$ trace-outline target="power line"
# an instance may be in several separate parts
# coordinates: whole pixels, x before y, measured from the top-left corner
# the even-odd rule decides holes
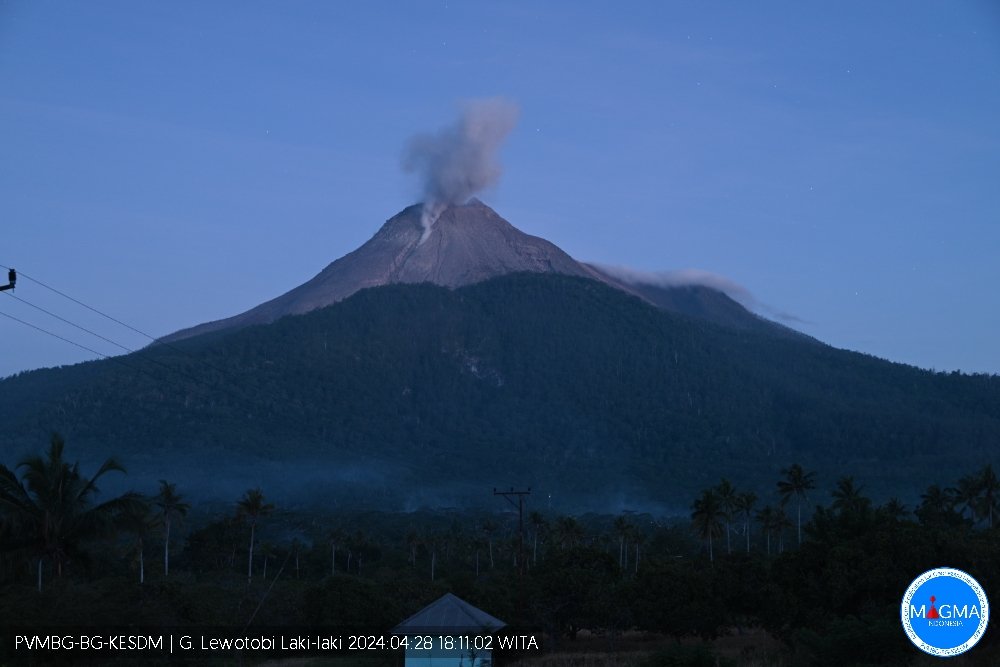
[[[8,293],[11,297],[52,317],[114,345],[132,354],[141,355],[141,353],[71,321],[19,297]],[[213,387],[200,378],[168,365],[147,355],[142,358],[171,372],[177,373],[193,381],[204,385],[218,391],[220,387]],[[115,357],[98,352],[80,344],[21,320],[17,320],[26,325],[70,343],[108,359],[115,359]],[[152,377],[158,379],[148,373]]]
[[[131,354],[142,355],[142,351],[137,351],[71,321],[26,300],[9,293],[9,296],[50,316],[78,329],[99,338],[120,348]],[[141,357],[145,360],[162,367],[169,371],[183,375],[189,379],[210,386],[203,380],[148,356]],[[114,357],[91,350],[89,350],[106,358],[114,358]],[[83,346],[64,338],[60,338],[80,347],[84,347]],[[219,389],[216,387],[209,387],[215,389]]]
[[[4,312],[0,310],[0,316],[6,317],[38,331],[58,339],[121,365],[133,371],[145,374],[154,381],[159,382],[164,380],[177,382],[168,377],[159,378],[146,370],[125,362],[121,357],[108,355],[93,349],[26,321]],[[295,425],[299,424],[298,418],[288,414],[276,414],[261,403],[257,403],[252,399],[237,394],[226,388],[212,386],[201,379],[170,367],[154,359],[147,360],[187,377],[215,391],[220,391],[243,403],[243,407],[263,413],[270,412],[272,417],[278,417],[287,422]],[[369,461],[406,469],[419,473],[425,472],[413,463],[403,460],[395,460],[369,453],[365,456]]]
[[[269,412],[272,417],[280,417],[284,421],[298,425],[298,418],[289,414],[281,414],[280,408],[276,414],[273,408],[268,408],[257,400],[237,394],[227,387],[215,386],[196,376],[170,366],[147,355],[141,358],[187,378],[212,390],[226,394],[253,411],[262,413]],[[108,355],[3,312],[0,315],[16,321],[24,325],[121,365],[134,371],[143,373],[155,381],[177,381],[168,377],[159,378],[146,370],[125,362],[120,357]],[[19,275],[67,299],[155,342],[156,338],[22,272],[18,271]],[[145,351],[136,351],[16,296],[12,295],[18,300],[70,325],[137,355]],[[187,356],[196,362],[239,381],[230,371],[218,367],[170,343],[160,343],[164,346]],[[390,459],[369,453],[366,458],[372,461],[420,472],[417,466],[407,461]],[[9,268],[1,264],[0,268]]]
[[[4,312],[0,311],[0,315],[8,318],[43,333],[58,339],[109,360],[120,364],[132,370],[149,374],[148,372],[125,362],[118,357],[105,354],[43,328]]]
[[[113,340],[75,323],[15,295],[7,291],[7,295],[27,305],[67,324],[107,342],[128,352],[134,352],[136,351]]]
[[[518,509],[519,526],[518,531],[519,538],[518,543],[518,558],[519,574],[524,575],[526,568],[523,540],[524,534],[523,517],[524,501],[524,497],[531,494],[531,489],[523,490],[516,490],[512,487],[507,491],[498,491],[495,487],[493,490],[493,496],[502,496]],[[512,500],[512,496],[517,496],[517,504]]]
[[[271,409],[251,398],[237,394],[229,389],[219,386],[213,386],[202,379],[166,365],[156,359],[146,359],[171,371],[178,373],[208,388],[228,395],[247,408],[260,413],[270,412],[272,417],[277,417],[292,424],[299,425],[298,418],[288,414],[281,414],[280,409],[277,414]],[[108,355],[31,323],[4,312],[0,311],[0,316],[6,317],[38,331],[121,365],[133,371],[142,373],[156,382],[164,381],[177,382],[169,377],[157,377],[145,369],[133,365],[124,361],[121,357]],[[412,463],[404,460],[395,460],[369,453],[365,458],[373,462],[408,469],[413,472],[422,472],[422,470]]]
[[[20,319],[6,313],[0,312],[0,314],[36,330],[63,341],[106,359],[111,360],[135,371],[141,372],[158,382],[166,378],[159,378],[145,370],[127,363],[118,357],[103,353],[26,321]],[[10,294],[15,299],[69,325],[114,345],[132,354],[139,355],[143,354],[95,332],[23,299]],[[142,359],[175,373],[215,391],[221,391],[243,402],[248,402],[246,398],[241,397],[222,387],[213,386],[201,378],[177,368],[172,367],[145,354]]]
[[[204,386],[211,390],[223,393],[255,411],[264,411],[263,405],[236,393],[224,386],[214,386],[201,378],[167,364],[148,355],[143,355],[148,349],[137,351],[93,331],[12,294],[8,293],[12,297],[67,324],[112,344],[132,354],[141,355],[143,359]],[[81,301],[20,271],[19,275],[129,329],[149,338],[155,342],[155,338]],[[81,344],[5,313],[0,313],[25,325],[107,359],[113,359],[134,370],[142,370],[123,362],[116,357],[99,352]],[[168,343],[164,343],[165,346],[189,357],[194,361],[237,380],[228,370],[219,368],[203,359],[196,357],[188,352]],[[170,378],[158,378],[143,370],[150,377],[157,381]]]
[[[0,316],[13,320],[35,330],[70,344],[118,364],[135,372],[144,374],[156,383],[167,381],[179,386],[175,379],[166,376],[158,377],[147,370],[124,361],[121,357],[108,355],[36,325],[4,312],[0,311]],[[214,387],[200,378],[169,366],[155,359],[146,359],[149,361],[178,374],[182,375],[193,381],[206,387],[210,390],[227,394],[238,402],[242,403],[244,408],[249,408],[254,411],[264,411],[264,407],[253,403],[250,399],[239,395],[226,388],[220,387]]]
[[[171,381],[168,377],[158,377],[147,370],[126,362],[119,356],[108,355],[98,351],[31,323],[4,312],[0,311],[0,315],[20,323],[26,326],[75,346],[108,360],[116,363],[135,372],[143,374],[158,383],[164,380]],[[203,380],[197,377],[172,368],[154,359],[147,359],[169,370],[183,375],[194,381],[207,387],[212,390],[219,391],[220,387],[213,387]],[[249,403],[246,398],[241,397],[223,388],[222,391],[251,407],[256,407]]]
[[[77,299],[26,274],[22,271],[18,271],[18,275],[31,281],[65,298],[122,326],[151,340],[156,341],[156,338],[99,310]],[[8,269],[11,268],[0,264],[0,268]]]
[[[156,365],[170,372],[175,373],[212,391],[227,395],[245,408],[258,413],[270,412],[274,416],[273,408],[268,408],[264,404],[235,392],[231,388],[220,385],[215,385],[195,375],[151,357],[152,351],[148,348],[137,351],[8,292],[15,299],[69,325],[114,345],[148,362]],[[134,371],[142,372],[156,382],[170,381],[177,385],[176,378],[158,377],[146,370],[125,362],[118,357],[102,353],[75,341],[0,311],[1,315],[103,358],[112,360]],[[129,329],[156,341],[153,337],[32,277],[20,271],[20,275],[64,297]],[[169,343],[163,343],[166,347],[185,355],[197,363],[212,369],[233,379],[240,381],[232,373]],[[289,422],[296,422],[294,418],[287,416]]]
[[[187,351],[168,342],[163,341],[106,313],[47,284],[19,270],[18,275],[31,281],[73,302],[154,342],[186,355],[222,374],[228,375],[231,379],[238,380],[234,375],[227,370],[218,367],[203,359],[199,359]],[[78,325],[73,323],[15,296],[19,300],[75,327],[113,344],[129,352],[136,352],[136,351]],[[0,268],[11,269],[1,263]]]

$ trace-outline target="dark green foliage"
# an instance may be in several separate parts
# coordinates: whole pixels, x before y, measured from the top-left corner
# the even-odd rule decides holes
[[[444,593],[452,592],[516,627],[542,628],[549,646],[572,652],[582,629],[611,653],[628,645],[624,634],[638,631],[660,639],[647,665],[921,665],[918,651],[905,639],[898,618],[900,597],[911,580],[925,570],[945,564],[972,572],[989,592],[1000,588],[995,564],[1000,553],[1000,532],[967,520],[955,524],[919,523],[872,505],[861,489],[843,481],[827,494],[831,501],[804,514],[803,543],[777,555],[766,555],[761,534],[753,535],[751,553],[722,551],[710,562],[689,523],[663,525],[647,515],[569,517],[543,514],[547,531],[537,559],[521,577],[514,562],[516,516],[455,511],[419,514],[373,513],[295,516],[279,508],[261,525],[260,546],[267,545],[274,561],[267,580],[246,582],[247,528],[232,518],[232,510],[203,526],[192,526],[168,578],[152,572],[143,586],[127,571],[125,554],[98,540],[87,545],[99,566],[91,572],[73,571],[38,593],[33,590],[31,572],[14,571],[0,580],[0,618],[27,624],[245,625],[284,625],[387,630]],[[475,575],[473,559],[486,517],[493,521],[497,566]],[[361,569],[341,559],[337,575],[330,576],[327,536],[335,535],[357,560],[359,553],[380,554]],[[979,646],[954,664],[993,665],[1000,649],[989,632]],[[627,570],[619,557],[622,534],[645,547],[640,567]],[[762,629],[772,638],[744,648],[739,659],[730,642],[745,634],[762,637]],[[436,578],[429,580],[430,544],[438,555]],[[303,552],[302,572],[295,574],[292,564],[298,549]],[[421,546],[413,552],[407,534],[417,535]],[[762,654],[778,656],[776,663],[754,661]],[[790,522],[783,530],[792,537],[796,529]]]
[[[115,525],[129,515],[138,514],[145,503],[138,495],[131,493],[101,502],[97,484],[107,472],[124,472],[124,468],[113,459],[105,460],[92,477],[82,474],[78,463],[71,463],[63,457],[65,442],[60,434],[52,434],[47,456],[28,456],[18,464],[15,471],[0,464],[0,534],[5,538],[0,545],[0,552],[15,554],[35,563],[38,589],[43,587],[43,567],[50,567],[58,577],[73,563],[87,565],[88,553],[82,546],[86,541],[114,531]]]
[[[736,665],[734,661],[721,658],[708,647],[699,645],[694,646],[678,645],[657,652],[641,663],[641,667],[732,667]]]
[[[580,628],[606,628],[618,626],[622,620],[614,615],[616,593],[614,583],[618,579],[617,565],[607,552],[588,547],[577,546],[555,552],[538,568],[532,580],[536,612],[540,618],[546,619],[550,632],[573,637]]]
[[[638,626],[645,630],[679,638],[692,636],[708,639],[718,636],[723,630],[728,620],[725,604],[725,592],[715,578],[715,571],[701,562],[694,563],[686,560],[681,562],[666,562],[643,569],[633,585],[634,596],[633,603]]]
[[[829,488],[812,488],[813,496],[829,500],[803,513],[803,542],[780,553],[767,553],[765,535],[758,529],[751,534],[750,551],[720,549],[712,561],[701,547],[698,517],[659,522],[647,514],[569,516],[538,512],[530,529],[543,530],[537,554],[519,574],[516,515],[457,510],[409,513],[361,512],[319,513],[268,507],[267,520],[260,523],[252,582],[246,578],[249,527],[234,516],[237,505],[261,517],[264,493],[257,490],[200,516],[195,507],[169,576],[151,567],[141,584],[131,570],[136,522],[145,525],[150,507],[136,505],[100,530],[78,538],[72,552],[93,562],[93,568],[70,567],[37,592],[31,551],[5,551],[0,572],[0,620],[5,626],[96,625],[173,626],[318,626],[384,632],[449,591],[516,627],[540,629],[550,646],[571,651],[585,630],[591,645],[614,654],[638,636],[674,646],[650,654],[648,665],[754,665],[768,655],[787,665],[921,665],[921,655],[906,639],[898,619],[902,591],[921,573],[944,564],[973,573],[987,592],[1000,590],[1000,530],[989,525],[992,469],[984,466],[948,488],[933,484],[923,495],[916,522],[897,500],[876,507],[860,483],[845,475]],[[63,460],[61,444],[33,462],[79,489],[76,464]],[[955,660],[956,665],[997,665],[1000,643],[990,631],[969,655]],[[0,536],[19,535],[19,504],[0,504]],[[496,563],[476,569],[475,553],[482,555],[487,525]],[[640,565],[625,560],[625,544],[644,548]],[[149,549],[163,548],[156,531],[143,531]],[[787,538],[796,534],[797,527],[787,519],[778,532]],[[10,646],[0,638],[0,662],[9,657]],[[337,573],[332,575],[332,544],[338,544]],[[738,649],[740,637],[758,638]],[[738,487],[719,495],[742,496]],[[433,580],[428,565],[433,557],[436,564]],[[965,485],[963,494],[944,491]]]
[[[795,636],[796,652],[792,664],[813,667],[841,667],[845,665],[864,667],[879,665],[907,665],[912,663],[912,646],[901,630],[898,618],[898,609],[884,608],[881,614],[860,616],[850,615],[836,618],[824,626],[822,633],[810,628],[799,629]]]
[[[182,557],[182,564],[198,572],[205,572],[235,567],[236,562],[243,563],[242,559],[246,554],[246,542],[247,530],[240,520],[235,517],[229,517],[212,522],[204,527],[194,531],[187,537],[187,546]]]
[[[383,583],[346,575],[339,575],[325,579],[321,584],[308,588],[301,609],[303,615],[311,624],[345,628],[351,627],[387,631],[400,622],[416,609],[410,609],[411,605],[417,605],[422,599],[426,605],[435,597],[428,597],[426,588],[419,591],[418,599],[411,602],[391,590]]]

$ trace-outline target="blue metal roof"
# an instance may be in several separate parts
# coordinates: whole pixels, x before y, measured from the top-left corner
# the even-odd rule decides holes
[[[491,632],[506,626],[504,622],[475,607],[454,595],[449,593],[419,611],[395,627],[391,632],[396,635],[429,634],[473,632]]]

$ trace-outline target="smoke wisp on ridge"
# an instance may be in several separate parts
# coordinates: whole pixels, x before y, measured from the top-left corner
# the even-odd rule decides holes
[[[590,263],[602,272],[627,284],[644,284],[667,288],[697,285],[712,288],[725,294],[751,311],[763,312],[786,322],[804,324],[809,323],[796,316],[773,308],[757,299],[747,288],[732,280],[718,274],[697,269],[685,269],[653,272],[638,270],[627,267]]]
[[[619,266],[593,263],[599,270],[627,284],[644,284],[667,288],[695,285],[706,286],[721,292],[748,308],[756,307],[758,302],[749,290],[734,281],[718,274],[696,269],[687,269],[660,271],[645,271]]]
[[[421,134],[411,139],[403,155],[402,165],[405,171],[418,173],[422,181],[424,201],[421,221],[424,228],[422,242],[427,238],[436,219],[448,205],[464,203],[475,193],[497,183],[502,172],[497,156],[499,148],[516,123],[519,113],[518,105],[503,98],[469,100],[463,104],[460,116],[455,123],[435,133]]]

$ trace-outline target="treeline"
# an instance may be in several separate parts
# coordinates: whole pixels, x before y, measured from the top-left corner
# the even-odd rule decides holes
[[[55,437],[46,455],[27,459],[14,469],[0,469],[0,622],[30,624],[276,624],[354,626],[387,629],[449,590],[512,625],[543,627],[555,646],[569,647],[584,630],[601,637],[606,651],[627,647],[626,634],[636,631],[678,640],[705,640],[763,631],[781,644],[746,645],[733,664],[815,665],[914,664],[919,655],[900,629],[899,604],[905,588],[921,572],[944,565],[969,570],[989,592],[999,590],[1000,531],[996,528],[997,478],[988,466],[948,484],[928,488],[912,511],[896,499],[877,506],[850,476],[829,489],[817,489],[814,473],[792,464],[768,488],[742,492],[725,480],[693,499],[690,519],[665,521],[643,514],[565,516],[535,511],[526,513],[522,536],[516,515],[455,511],[417,513],[305,514],[273,506],[261,489],[250,489],[225,510],[195,525],[182,485],[164,481],[147,496],[132,493],[102,500],[97,483],[122,467],[109,460],[90,477],[66,458],[62,440]],[[996,664],[1000,653],[993,631],[960,664]]]
[[[1000,447],[1000,377],[934,373],[829,347],[803,337],[777,337],[730,329],[665,312],[610,287],[588,280],[556,275],[513,275],[455,290],[428,285],[397,285],[365,290],[336,305],[267,325],[150,347],[122,359],[27,373],[0,381],[0,447],[9,452],[31,451],[54,428],[63,432],[84,455],[97,460],[112,452],[130,462],[131,473],[180,481],[191,477],[188,461],[253,474],[254,466],[315,464],[316,469],[346,476],[356,469],[359,488],[372,474],[384,477],[388,493],[382,508],[405,507],[405,493],[392,497],[393,489],[460,487],[465,480],[511,480],[552,493],[563,510],[597,509],[621,494],[683,507],[697,491],[724,476],[748,488],[765,489],[778,466],[797,461],[819,470],[824,480],[840,474],[865,474],[889,493],[907,494],[915,479],[933,479],[944,466],[994,462]],[[274,472],[270,494],[285,474]],[[310,472],[299,468],[296,481]]]

